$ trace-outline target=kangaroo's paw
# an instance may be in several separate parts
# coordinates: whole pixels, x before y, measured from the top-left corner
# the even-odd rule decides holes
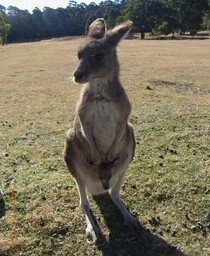
[[[96,227],[94,227],[94,228],[90,226],[91,227],[87,227],[86,229],[86,233],[87,237],[90,237],[94,243],[101,242],[102,240],[102,234],[100,230]]]

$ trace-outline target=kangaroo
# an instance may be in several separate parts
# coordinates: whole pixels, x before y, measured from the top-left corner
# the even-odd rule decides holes
[[[133,128],[127,121],[131,110],[131,106],[126,93],[119,80],[119,65],[116,53],[116,48],[121,39],[128,34],[132,26],[132,22],[128,21],[110,30],[106,31],[106,25],[104,19],[98,18],[90,25],[86,40],[81,46],[78,52],[79,63],[74,72],[73,77],[76,83],[84,84],[79,101],[76,108],[76,112],[72,128],[67,131],[64,149],[64,158],[68,168],[76,183],[80,199],[80,205],[85,215],[87,225],[86,234],[92,238],[94,242],[101,240],[101,233],[94,221],[90,208],[87,196],[86,189],[94,195],[108,192],[111,198],[122,214],[124,219],[125,224],[133,227],[137,226],[137,220],[126,208],[120,199],[119,193],[124,174],[129,164],[133,159],[135,148],[135,142]]]

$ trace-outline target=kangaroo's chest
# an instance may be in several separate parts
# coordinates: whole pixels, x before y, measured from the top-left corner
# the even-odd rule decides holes
[[[97,132],[101,133],[106,133],[111,135],[115,130],[116,128],[118,117],[118,112],[114,103],[107,102],[103,102],[97,103],[97,102],[92,104],[92,118],[93,116],[92,122],[94,130],[94,133],[96,136]]]
[[[103,101],[101,102],[96,102],[92,103],[92,130],[93,136],[97,145],[101,147],[102,146],[103,146],[105,151],[111,146],[116,136],[117,125],[118,121],[118,116],[119,114],[116,107],[116,104],[111,102]]]
[[[82,130],[85,136],[91,138],[92,144],[93,142],[100,153],[106,155],[112,147],[115,141],[116,137],[120,134],[119,126],[122,122],[126,121],[126,115],[122,115],[126,107],[127,99],[123,93],[123,91],[119,84],[117,92],[115,87],[114,89],[114,83],[111,87],[109,81],[103,81],[103,83],[92,85],[87,85],[84,90],[81,99],[80,103],[78,107],[78,114],[80,119]],[[123,100],[125,100],[125,108],[122,102]],[[113,94],[113,89],[115,91]]]
[[[117,129],[118,124],[120,116],[120,112],[116,102],[106,99],[102,98],[98,99],[97,97],[92,100],[88,100],[83,102],[80,108],[79,115],[84,134],[85,135],[85,131],[89,131],[89,132],[93,138],[95,144],[101,153],[107,153],[111,147],[116,137]]]

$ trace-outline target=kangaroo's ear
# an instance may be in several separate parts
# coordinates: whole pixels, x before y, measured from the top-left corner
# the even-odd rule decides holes
[[[106,30],[106,24],[104,19],[103,18],[99,18],[97,19],[93,22],[91,24],[89,27],[88,36],[96,39],[99,39],[104,37]]]
[[[117,45],[121,39],[125,38],[127,36],[133,25],[133,23],[132,21],[128,21],[126,22],[121,24],[115,27],[111,30],[107,31],[106,36],[109,43],[113,45]]]

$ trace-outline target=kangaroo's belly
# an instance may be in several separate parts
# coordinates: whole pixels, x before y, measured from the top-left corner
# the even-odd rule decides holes
[[[90,176],[88,174],[85,182],[85,186],[89,192],[93,194],[94,195],[102,194],[105,193],[115,186],[119,179],[119,175],[112,175],[112,176],[109,183],[109,189],[107,190],[104,189],[100,180],[101,179],[94,179]]]
[[[117,128],[117,114],[113,104],[111,103],[106,102],[98,104],[94,107],[94,112],[92,124],[92,131],[95,142],[98,149],[103,153],[107,153],[114,142],[116,136]]]

